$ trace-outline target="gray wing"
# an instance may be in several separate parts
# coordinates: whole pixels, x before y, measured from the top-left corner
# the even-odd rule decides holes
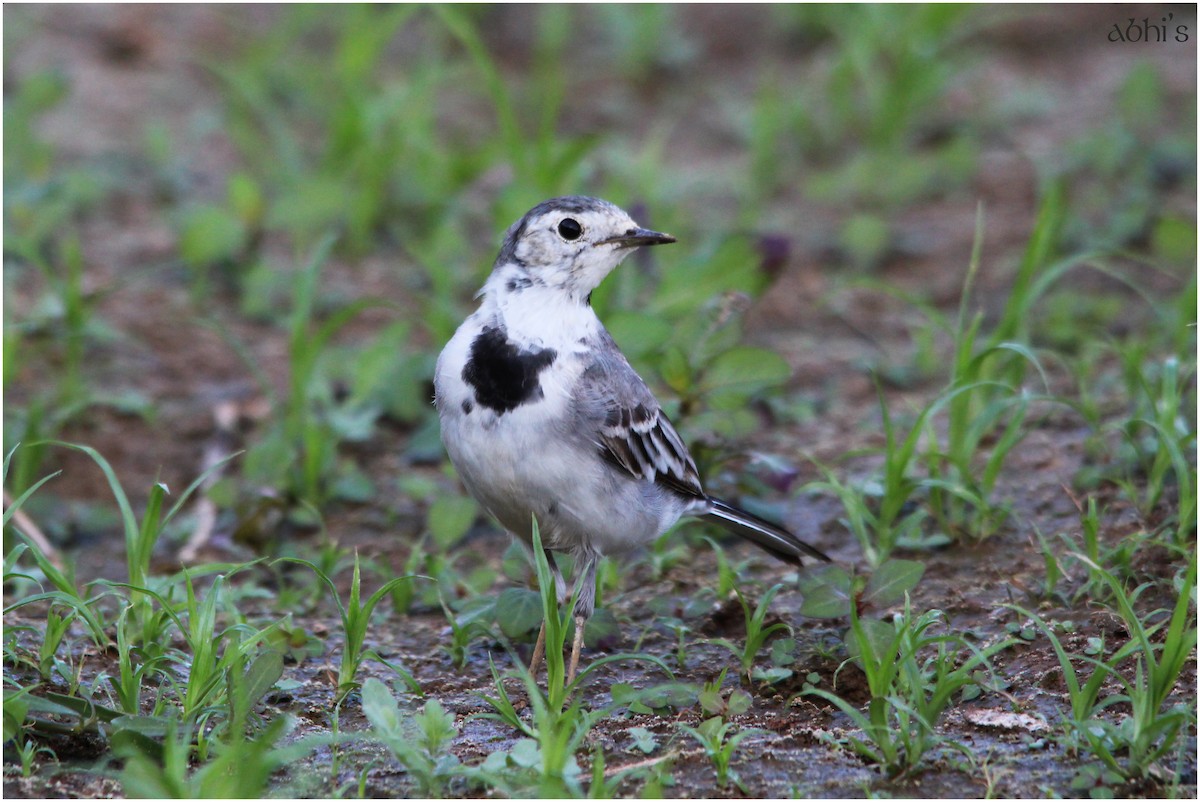
[[[685,496],[705,498],[696,466],[686,447],[647,386],[622,355],[606,330],[600,345],[581,377],[578,397],[580,412],[594,432],[594,441],[604,458],[634,478],[663,485]]]

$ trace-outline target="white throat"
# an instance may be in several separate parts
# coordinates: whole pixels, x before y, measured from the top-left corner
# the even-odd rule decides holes
[[[522,347],[554,348],[561,353],[577,350],[581,339],[594,337],[603,327],[591,306],[575,299],[561,289],[542,285],[533,285],[511,290],[507,287],[508,271],[495,270],[483,288],[484,299],[479,310],[485,319],[496,317],[503,324],[511,341]]]

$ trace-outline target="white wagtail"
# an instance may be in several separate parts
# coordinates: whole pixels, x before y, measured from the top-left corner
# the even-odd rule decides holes
[[[713,520],[785,561],[802,566],[804,556],[828,561],[828,557],[786,530],[705,493],[690,453],[642,379],[633,369],[590,305],[590,293],[636,247],[676,242],[673,236],[642,228],[617,206],[594,197],[573,196],[550,199],[534,207],[508,230],[491,274],[480,292],[482,303],[463,323],[441,353],[436,366],[435,391],[444,447],[470,493],[508,530],[529,545],[534,517],[555,578],[560,605],[570,598],[552,552],[573,554],[578,597],[568,683],[575,678],[585,621],[594,610],[596,565],[600,557],[649,545],[685,515]],[[535,673],[544,651],[545,623],[530,663]]]

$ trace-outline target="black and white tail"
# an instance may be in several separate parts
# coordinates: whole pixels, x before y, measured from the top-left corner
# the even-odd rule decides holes
[[[799,566],[805,566],[804,557],[830,562],[830,558],[819,550],[809,545],[790,532],[757,516],[735,507],[719,499],[709,497],[709,507],[707,515],[732,533],[752,542],[780,560]]]

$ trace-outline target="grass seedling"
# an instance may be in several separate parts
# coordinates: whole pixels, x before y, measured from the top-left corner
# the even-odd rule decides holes
[[[219,574],[202,599],[196,593],[191,570],[183,573],[187,597],[178,612],[166,598],[154,591],[142,589],[148,596],[159,602],[167,620],[177,628],[184,640],[186,651],[166,654],[173,660],[187,666],[187,675],[182,684],[173,682],[181,707],[181,715],[186,720],[200,720],[215,714],[225,716],[229,701],[225,695],[229,675],[275,633],[283,619],[258,630],[245,624],[234,624],[223,629],[219,628],[220,613],[218,609],[226,577]],[[266,652],[276,660],[282,660],[276,652]]]
[[[712,538],[705,536],[704,539],[712,549],[717,561],[717,586],[716,593],[718,598],[723,599],[728,598],[730,594],[734,593],[739,585],[739,572],[731,565],[723,548]]]
[[[181,630],[189,647],[191,656],[183,700],[183,711],[185,718],[198,713],[200,709],[219,688],[223,677],[220,669],[221,657],[219,653],[222,638],[217,629],[217,604],[223,580],[219,575],[202,602],[198,601],[190,575],[186,581],[187,628]],[[227,648],[226,655],[231,657],[235,650]]]
[[[317,505],[322,500],[323,482],[329,471],[334,456],[330,449],[338,441],[311,409],[318,361],[332,336],[365,309],[378,302],[362,299],[337,311],[329,320],[314,328],[312,320],[321,268],[327,259],[335,241],[333,235],[327,235],[318,243],[296,282],[289,328],[289,348],[290,378],[289,391],[283,413],[283,437],[293,450],[295,477],[293,485],[301,498]]]
[[[18,756],[21,766],[21,776],[27,778],[32,775],[38,754],[45,754],[57,761],[57,757],[52,749],[27,736],[27,716],[30,705],[29,696],[34,687],[19,687],[15,689],[6,688],[3,697],[3,742],[7,748],[10,744]]]
[[[1157,761],[1170,752],[1190,716],[1181,708],[1162,710],[1167,697],[1174,689],[1183,667],[1196,647],[1196,631],[1190,607],[1197,572],[1194,563],[1189,564],[1183,588],[1168,619],[1147,627],[1132,605],[1146,584],[1129,594],[1112,574],[1095,565],[1096,576],[1108,586],[1117,611],[1132,638],[1107,659],[1068,654],[1050,626],[1037,615],[1015,605],[1011,608],[1025,616],[1048,638],[1058,659],[1070,701],[1070,713],[1064,720],[1070,743],[1095,755],[1107,769],[1128,780],[1147,776]],[[1098,715],[1108,707],[1129,703],[1132,712],[1116,726]],[[1104,683],[1110,678],[1119,681],[1125,692],[1100,698]],[[1135,661],[1132,681],[1117,667],[1131,657]],[[1075,661],[1094,668],[1085,681],[1075,669]],[[1160,646],[1151,640],[1165,625],[1167,630]],[[1124,763],[1118,758],[1122,751],[1127,755]]]
[[[1088,580],[1075,595],[1076,599],[1085,597],[1096,600],[1105,600],[1109,595],[1109,589],[1103,578],[1103,570],[1096,570],[1093,566],[1112,566],[1115,558],[1119,558],[1126,547],[1126,538],[1110,549],[1106,549],[1101,539],[1101,514],[1094,496],[1089,496],[1084,504],[1075,501],[1078,510],[1081,536],[1080,543],[1084,560],[1078,560],[1079,553],[1070,553],[1077,563],[1081,563],[1088,574]],[[1063,540],[1070,546],[1075,546],[1067,536],[1063,534]],[[1128,567],[1128,558],[1123,561]]]
[[[445,618],[451,630],[451,643],[443,647],[449,654],[454,665],[461,668],[466,664],[470,643],[488,631],[483,621],[495,611],[491,603],[478,604],[464,613],[458,614],[452,610],[440,592],[439,598]]]
[[[296,8],[282,15],[272,32],[229,60],[205,63],[222,82],[230,139],[241,151],[242,161],[264,185],[266,197],[283,199],[269,203],[266,225],[303,241],[315,231],[344,230],[350,250],[366,252],[382,228],[412,216],[416,230],[440,209],[446,195],[460,186],[452,172],[470,160],[459,153],[468,147],[434,150],[429,141],[436,133],[433,96],[447,78],[442,58],[420,59],[402,82],[392,81],[385,67],[394,36],[418,13],[418,7],[399,7],[385,10],[360,7],[338,15]],[[329,45],[308,52],[296,51],[296,42],[318,38]],[[402,190],[396,183],[397,175],[410,178]]]
[[[437,6],[433,9],[441,25],[463,46],[481,77],[484,93],[493,105],[501,145],[522,186],[527,186],[543,197],[559,194],[570,185],[583,159],[594,146],[594,137],[565,138],[554,129],[559,107],[564,97],[564,87],[551,76],[535,95],[543,105],[526,113],[517,108],[499,66],[490,54],[469,16],[449,6]],[[553,51],[565,47],[565,35],[571,30],[567,18],[560,13],[544,14],[537,56],[544,63],[558,63]],[[537,131],[523,131],[522,119],[538,121]],[[556,75],[556,70],[547,70],[546,76]]]
[[[780,7],[775,24],[796,34],[832,41],[831,59],[817,69],[800,92],[789,91],[769,100],[782,108],[758,111],[754,124],[777,118],[775,136],[760,134],[752,138],[754,163],[774,165],[772,185],[795,181],[798,172],[803,175],[806,195],[823,202],[873,207],[910,203],[946,185],[964,181],[974,167],[977,139],[968,126],[956,125],[956,132],[939,144],[921,143],[921,130],[941,114],[944,98],[959,68],[957,43],[966,29],[963,10],[939,6],[916,10],[886,6],[843,7]],[[765,174],[760,170],[750,178],[762,180]]]
[[[923,455],[930,475],[930,507],[943,530],[981,540],[993,534],[1000,518],[990,501],[999,473],[1011,450],[1023,439],[1030,397],[1019,390],[1027,365],[1035,366],[1045,388],[1049,381],[1035,353],[1021,342],[1013,339],[1024,334],[1024,321],[1014,317],[1018,310],[1027,311],[1034,277],[1028,274],[1044,261],[1052,221],[1040,220],[1022,270],[1016,278],[1004,318],[993,333],[980,344],[983,313],[978,311],[968,322],[968,308],[982,256],[984,228],[983,205],[977,208],[975,236],[952,335],[954,343],[946,405],[947,428],[944,448],[939,445],[935,430],[929,426],[930,440]],[[980,468],[977,463],[986,441],[991,447]]]
[[[1042,599],[1065,599],[1062,593],[1058,589],[1060,582],[1069,577],[1051,543],[1043,535],[1035,525],[1034,533],[1038,550],[1042,558],[1045,571],[1045,576],[1038,597]]]
[[[581,791],[574,755],[595,723],[609,712],[609,708],[593,711],[584,711],[578,699],[568,702],[575,689],[593,671],[611,662],[628,659],[637,659],[653,663],[670,676],[671,672],[661,660],[650,655],[630,654],[610,655],[590,662],[577,676],[571,685],[567,685],[564,652],[577,598],[574,594],[568,603],[560,607],[557,597],[557,587],[541,542],[538,526],[533,520],[532,551],[539,587],[539,595],[546,624],[544,660],[547,674],[546,691],[542,693],[534,676],[521,664],[514,670],[526,689],[532,716],[530,722],[522,718],[504,686],[504,678],[491,666],[496,696],[480,695],[493,711],[479,716],[506,724],[529,736],[536,748],[539,795],[550,796],[579,795]]]
[[[39,487],[60,474],[61,470],[43,477],[35,482],[23,480],[22,476],[15,476],[12,486],[22,488],[21,494],[4,510],[2,518],[3,526],[6,530],[12,518],[28,499]],[[22,444],[18,443],[5,456],[2,468],[2,478],[0,482],[6,490],[10,487],[10,469],[14,456]],[[33,447],[22,448],[22,454],[31,451],[40,452],[42,444],[35,443]]]
[[[282,673],[282,657],[275,651],[259,652],[262,644],[270,640],[285,619],[277,621],[260,630],[242,622],[220,629],[218,607],[226,577],[219,574],[202,600],[196,593],[192,577],[197,572],[183,571],[186,598],[179,610],[164,596],[148,588],[136,589],[158,603],[162,622],[158,637],[165,637],[167,624],[174,626],[184,639],[184,650],[140,648],[132,649],[127,634],[118,632],[118,649],[122,663],[120,676],[112,684],[122,706],[130,712],[140,707],[137,690],[148,671],[160,672],[172,689],[179,706],[179,719],[189,722],[228,719],[233,702],[227,694],[231,674],[239,674],[248,660],[251,667],[247,673],[257,691],[256,699],[266,693]],[[181,680],[164,668],[167,662],[186,668],[186,676]],[[206,738],[214,732],[205,726],[197,729],[197,737]],[[138,668],[132,668],[132,658],[136,653],[144,663]],[[126,583],[105,583],[128,589]],[[122,655],[120,644],[123,639],[126,646]],[[138,631],[130,624],[130,632]]]
[[[1106,571],[1125,579],[1134,576],[1133,557],[1142,543],[1152,536],[1144,532],[1134,532],[1123,537],[1111,545],[1106,545],[1101,537],[1101,517],[1105,511],[1099,509],[1095,497],[1088,496],[1086,503],[1071,497],[1078,510],[1080,535],[1077,539],[1060,532],[1059,537],[1068,550],[1061,561],[1079,567],[1086,575],[1087,579],[1078,585],[1071,598],[1072,602],[1085,598],[1097,601],[1107,600],[1110,595],[1109,587],[1103,576],[1104,571],[1097,571],[1093,566],[1104,566]]]
[[[39,645],[38,656],[38,666],[39,672],[44,680],[50,679],[51,670],[55,656],[76,615],[75,610],[68,610],[67,614],[63,615],[52,606],[47,612],[42,639]]]
[[[39,754],[47,755],[51,759],[57,761],[57,755],[49,746],[39,745],[37,741],[32,739],[26,739],[18,746],[14,747],[21,765],[21,776],[27,778],[32,777],[36,764],[36,759]]]
[[[735,688],[726,697],[721,694],[727,670],[723,669],[720,675],[711,682],[705,684],[698,697],[701,707],[709,714],[720,716],[730,714],[737,715],[745,712],[752,706],[752,699],[749,694],[744,691]]]
[[[532,547],[545,628],[545,660],[547,675],[546,703],[548,709],[561,712],[571,689],[565,686],[566,670],[563,654],[577,601],[577,595],[573,594],[565,608],[561,610],[557,599],[556,582],[550,569],[548,559],[541,542],[539,529],[535,519],[533,523]]]
[[[918,767],[929,750],[940,743],[965,752],[965,747],[936,735],[935,726],[954,693],[974,682],[973,672],[999,651],[1011,645],[1012,641],[1001,642],[980,650],[954,634],[936,635],[929,630],[943,621],[943,614],[935,609],[914,618],[907,595],[904,610],[891,624],[859,618],[856,603],[850,606],[851,628],[846,640],[853,660],[860,665],[867,679],[871,697],[865,714],[837,695],[823,689],[809,687],[802,693],[818,696],[834,704],[861,729],[865,737],[846,736],[846,742],[854,752],[880,765],[889,776],[897,776]],[[970,652],[964,658],[964,647]]]
[[[994,504],[991,499],[1000,470],[1012,449],[1025,435],[1023,427],[1030,399],[1023,395],[995,398],[977,416],[956,418],[951,407],[950,424],[951,432],[946,438],[944,451],[940,448],[933,426],[929,427],[929,446],[924,456],[930,478],[924,483],[929,491],[929,507],[941,531],[967,539],[982,540],[994,534],[1005,518],[1005,511]],[[957,397],[968,405],[971,396],[980,392],[985,384],[976,383]],[[984,440],[993,441],[981,468],[975,464]],[[968,424],[966,431],[955,433],[964,421]]]
[[[31,541],[17,544],[6,556],[4,563],[4,581],[21,578],[35,583],[34,578],[14,571],[20,557],[27,551],[31,554],[43,575],[55,587],[55,591],[29,595],[5,608],[5,612],[39,601],[45,601],[65,607],[85,623],[96,646],[102,648],[110,642],[103,619],[94,606],[99,597],[85,598],[74,578],[73,565],[61,570]],[[39,662],[39,670],[57,649],[65,632],[66,623],[61,622],[55,627],[53,620],[48,619]],[[2,521],[4,529],[8,528],[12,519],[32,494],[46,482],[58,475],[61,471],[46,476],[34,483],[4,510]],[[17,449],[16,445],[6,456],[3,463],[3,481],[7,482],[10,461]],[[49,654],[45,652],[53,639],[55,647]],[[52,633],[59,630],[57,638],[52,638]]]
[[[1172,748],[1176,738],[1189,719],[1189,713],[1180,707],[1164,712],[1163,706],[1196,647],[1197,635],[1192,603],[1195,592],[1197,570],[1194,559],[1189,561],[1185,578],[1169,618],[1149,627],[1133,608],[1133,602],[1149,585],[1142,585],[1131,594],[1126,593],[1120,582],[1111,574],[1096,566],[1112,593],[1117,611],[1131,636],[1127,650],[1136,663],[1133,680],[1119,674],[1125,692],[1117,700],[1131,704],[1132,712],[1115,730],[1116,742],[1128,749],[1127,765],[1120,769],[1111,752],[1088,730],[1093,750],[1110,768],[1123,771],[1126,776],[1134,778],[1146,776],[1153,765]],[[1166,625],[1166,631],[1161,647],[1150,639]]]
[[[805,486],[806,490],[831,492],[840,501],[845,515],[838,520],[853,534],[869,564],[875,567],[886,560],[896,546],[896,542],[909,527],[915,528],[920,522],[921,514],[916,514],[905,517],[903,528],[898,530],[882,522],[864,487],[858,483],[842,482],[831,469],[818,464],[825,476],[824,481],[811,482]]]
[[[715,716],[706,720],[695,728],[682,724],[678,725],[680,729],[700,743],[715,769],[718,783],[724,789],[731,781],[745,794],[746,790],[738,774],[731,766],[734,754],[744,739],[763,732],[757,729],[743,729],[731,735],[736,728],[732,723],[724,721],[721,716]]]
[[[55,372],[60,378],[56,401],[61,407],[86,406],[90,397],[83,371],[89,339],[94,339],[99,330],[93,321],[95,299],[88,296],[83,287],[84,259],[78,234],[73,232],[57,241],[61,264],[53,264],[46,258],[41,247],[34,240],[13,236],[6,241],[5,248],[18,258],[29,262],[41,273],[61,311],[57,333],[61,339],[63,351],[62,364]]]
[[[563,653],[577,598],[574,593],[567,605],[560,608],[557,597],[557,587],[541,542],[539,528],[533,520],[532,550],[539,587],[538,591],[545,627],[544,659],[547,675],[545,695],[538,689],[535,678],[526,670],[520,668],[519,673],[539,709],[544,708],[550,716],[562,716],[567,697],[576,685],[566,686],[566,667]],[[493,664],[492,672],[499,695],[497,698],[484,697],[498,712],[501,720],[536,737],[537,729],[520,724]],[[576,678],[575,683],[581,681],[587,669]]]
[[[669,631],[675,638],[675,649],[674,656],[677,667],[682,670],[686,667],[688,653],[687,648],[689,635],[693,633],[693,628],[686,623],[683,619],[675,616],[659,616],[654,623]],[[639,639],[637,648],[640,648],[641,640],[651,631],[651,627],[646,628]]]
[[[826,475],[825,481],[809,483],[807,489],[832,491],[842,504],[847,516],[844,522],[856,537],[870,565],[876,567],[883,563],[899,544],[915,545],[920,542],[919,529],[926,513],[922,511],[910,511],[910,499],[922,489],[922,482],[913,475],[918,445],[927,428],[926,421],[962,389],[941,395],[919,412],[906,436],[899,438],[881,386],[877,379],[876,387],[880,405],[885,441],[882,451],[883,465],[877,478],[878,500],[870,499],[865,488],[841,482],[828,468],[818,465]]]
[[[537,786],[539,795],[549,797],[579,796],[578,777],[574,756],[593,726],[608,713],[607,709],[584,711],[579,700],[575,700],[563,707],[554,708],[548,694],[543,694],[527,671],[522,671],[532,712],[532,720],[527,723],[520,718],[503,688],[502,679],[495,675],[495,683],[499,693],[498,698],[483,697],[498,713],[481,716],[512,724],[517,723],[517,728],[529,735],[536,746],[536,758],[532,766],[537,769]]]
[[[364,413],[366,422],[355,420],[353,426],[339,425],[338,412],[343,409],[335,404],[330,383],[320,369],[328,359],[331,339],[366,309],[389,305],[383,301],[371,298],[360,299],[340,307],[321,323],[314,322],[321,272],[337,238],[330,233],[319,240],[294,282],[288,324],[289,385],[287,394],[282,399],[246,347],[224,328],[213,326],[234,349],[257,379],[272,408],[272,422],[266,433],[248,450],[244,463],[244,472],[251,481],[281,490],[316,508],[328,499],[334,475],[338,468],[337,444],[347,436],[346,428],[353,428],[361,438],[380,410]]]
[[[1109,697],[1101,701],[1100,694],[1105,680],[1112,676],[1116,676],[1115,663],[1125,656],[1119,652],[1107,661],[1080,655],[1073,656],[1068,654],[1051,626],[1035,614],[1016,605],[1009,605],[1012,609],[1027,617],[1048,639],[1058,659],[1070,701],[1070,711],[1064,722],[1072,735],[1072,743],[1086,743],[1088,731],[1099,712],[1118,701],[1116,697]],[[1094,667],[1092,672],[1084,681],[1074,666],[1071,658]]]
[[[1084,554],[1092,564],[1101,564],[1105,562],[1102,558],[1100,552],[1101,547],[1100,532],[1100,518],[1095,497],[1088,496],[1086,507],[1079,506],[1079,514],[1082,533],[1082,544],[1084,548]]]
[[[493,680],[493,686],[496,691],[496,697],[480,694],[480,698],[490,706],[494,712],[482,714],[482,717],[502,723],[531,737],[537,734],[534,726],[522,718],[518,709],[510,697],[502,677],[489,655],[489,665]]]
[[[164,656],[158,656],[143,660],[132,647],[128,635],[127,619],[131,608],[127,607],[121,612],[116,625],[118,660],[118,676],[108,678],[109,684],[116,696],[120,710],[127,715],[139,715],[141,711],[142,690],[147,676],[157,670]]]
[[[719,639],[711,642],[729,649],[739,660],[742,674],[748,678],[752,672],[754,663],[759,653],[771,637],[777,632],[784,631],[791,635],[793,630],[785,622],[777,622],[768,626],[765,623],[770,604],[777,593],[783,588],[783,584],[776,584],[766,591],[755,608],[751,609],[750,603],[739,589],[734,589],[743,611],[746,629],[745,639],[741,648],[727,639]]]
[[[1060,182],[1053,182],[1044,191],[1032,232],[1012,283],[1010,293],[1000,320],[989,336],[983,349],[984,353],[1006,342],[1028,342],[1033,306],[1063,274],[1082,262],[1084,257],[1076,255],[1053,263],[1067,211],[1065,186]],[[976,269],[982,242],[982,212],[980,212],[972,261],[960,306],[958,331],[964,333],[965,309]],[[1019,387],[1023,381],[1025,364],[1019,359],[1003,364],[999,373],[991,373],[982,378],[997,379],[1010,387]],[[956,364],[961,364],[960,349]]]
[[[35,481],[46,481],[47,477],[37,480],[42,473],[47,449],[45,444],[61,427],[67,414],[75,412],[75,408],[69,408],[65,411],[47,411],[45,398],[35,397],[23,409],[11,411],[4,417],[3,435],[6,442],[10,441],[16,444],[5,456],[3,488],[10,493],[19,494],[18,498],[24,497]]]
[[[276,743],[287,733],[288,721],[284,716],[273,720],[256,738],[246,738],[243,733],[215,747],[212,759],[199,761],[199,765],[192,769],[195,750],[191,747],[198,735],[198,730],[184,723],[171,722],[159,749],[149,750],[134,740],[118,740],[113,751],[126,762],[120,775],[123,791],[131,797],[152,798],[214,798],[241,799],[262,797],[272,773],[300,757],[313,747],[309,739],[278,748]]]
[[[690,550],[673,529],[659,537],[648,551],[646,557],[655,581],[662,579],[670,569],[679,564],[686,564],[690,555]]]
[[[14,572],[15,565],[20,556],[27,552],[33,556],[43,575],[55,586],[57,590],[27,595],[5,608],[5,613],[27,605],[43,601],[60,605],[73,611],[86,625],[93,642],[100,648],[106,647],[111,641],[105,629],[106,623],[94,605],[105,593],[87,599],[80,590],[74,578],[73,565],[61,571],[53,565],[37,547],[30,542],[16,544],[5,560],[5,582],[18,579],[36,582],[31,576]]]
[[[414,782],[416,797],[442,798],[452,780],[464,772],[458,760],[447,748],[458,733],[454,716],[448,713],[437,700],[428,700],[421,712],[404,714],[400,709],[393,695],[383,683],[371,677],[362,686],[362,709],[372,726],[374,734],[386,744]]]
[[[237,455],[230,455],[197,477],[184,491],[167,513],[163,515],[163,503],[168,490],[165,484],[156,483],[151,490],[147,508],[139,524],[127,495],[109,462],[94,449],[88,446],[51,440],[51,444],[79,451],[87,455],[100,468],[119,507],[125,539],[128,582],[123,586],[130,590],[131,624],[138,633],[139,643],[149,644],[158,642],[160,633],[155,627],[156,618],[153,613],[151,597],[144,592],[151,586],[150,562],[154,548],[162,531],[209,475]]]
[[[398,585],[414,580],[419,575],[407,575],[394,578],[383,585],[368,597],[365,601],[361,601],[361,583],[359,558],[356,552],[355,557],[348,604],[343,604],[336,585],[328,574],[311,561],[290,557],[279,560],[304,565],[313,572],[329,591],[335,603],[341,621],[344,640],[339,666],[336,696],[338,704],[352,691],[359,687],[355,679],[364,660],[368,658],[381,659],[373,650],[363,648],[372,613],[380,601],[391,594]],[[400,668],[393,666],[410,686],[416,684],[414,679]]]
[[[1121,430],[1137,455],[1142,474],[1140,483],[1130,476],[1122,484],[1126,493],[1146,516],[1155,511],[1166,490],[1168,476],[1173,474],[1178,498],[1175,516],[1178,544],[1183,545],[1195,531],[1196,513],[1196,470],[1188,455],[1194,455],[1196,444],[1196,433],[1189,421],[1195,418],[1184,412],[1186,389],[1189,385],[1187,371],[1181,371],[1178,360],[1172,357],[1163,361],[1154,379],[1148,379],[1143,365],[1126,368],[1126,373],[1142,408],[1148,413],[1131,418],[1121,425]],[[1147,437],[1138,437],[1142,431],[1150,432]]]

